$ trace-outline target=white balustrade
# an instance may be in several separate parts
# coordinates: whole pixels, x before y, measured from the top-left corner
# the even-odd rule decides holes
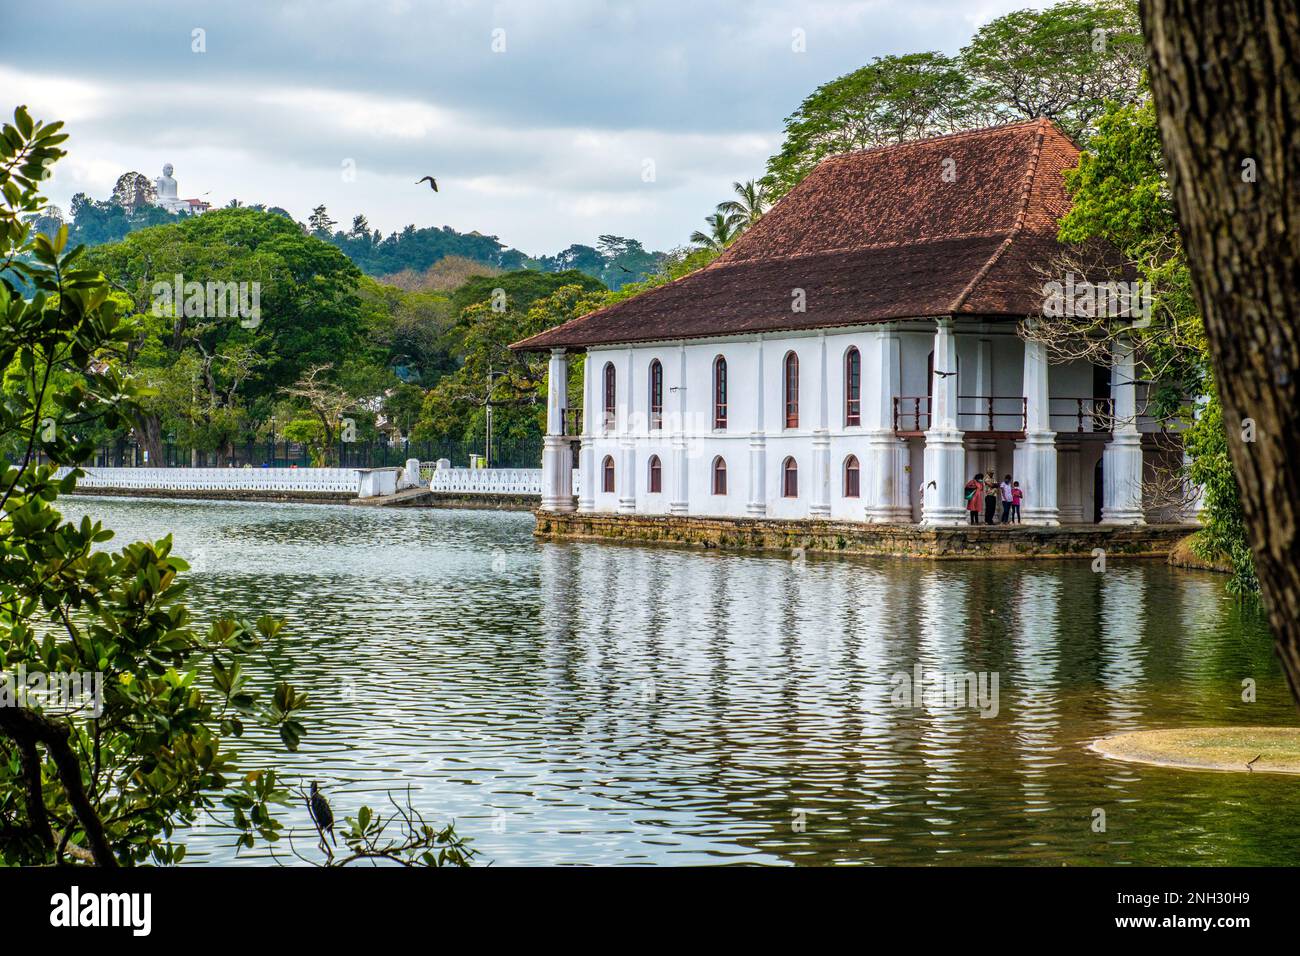
[[[85,475],[78,482],[78,489],[86,490],[234,491],[358,493],[362,469],[350,468],[129,468],[84,466]],[[57,474],[61,477],[67,474],[69,468],[61,468]]]
[[[77,487],[82,490],[146,491],[241,491],[277,493],[310,492],[362,493],[362,481],[367,469],[349,468],[130,468],[85,466]],[[431,491],[444,493],[540,497],[542,493],[542,468],[506,468],[474,469],[435,466],[429,485]],[[579,494],[581,473],[573,470],[573,494]],[[61,467],[57,475],[62,478],[70,469]],[[390,469],[395,478],[398,470]]]
[[[542,468],[466,468],[440,467],[435,470],[430,483],[430,490],[434,492],[467,494],[542,496]]]

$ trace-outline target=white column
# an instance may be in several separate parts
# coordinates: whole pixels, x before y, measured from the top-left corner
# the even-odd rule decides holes
[[[830,501],[830,470],[829,389],[827,351],[825,332],[818,334],[819,344],[819,383],[817,424],[812,437],[813,457],[813,485],[811,491],[810,516],[814,518],[828,518],[831,512]]]
[[[1143,458],[1140,433],[1137,424],[1135,364],[1131,342],[1121,340],[1114,353],[1111,376],[1111,392],[1114,422],[1112,436],[1103,453],[1103,492],[1102,525],[1144,525],[1145,521],[1142,504]]]
[[[674,495],[669,504],[669,514],[684,515],[689,512],[689,476],[687,446],[687,360],[686,347],[683,342],[679,347],[679,366],[677,387],[678,407],[678,419],[672,440],[673,452],[673,483]]]
[[[967,521],[963,490],[966,481],[963,436],[957,420],[957,351],[952,319],[939,318],[935,335],[930,427],[925,431],[924,474],[926,489],[923,499],[922,524],[926,526],[958,525]]]
[[[870,350],[863,358],[863,424],[866,443],[861,474],[863,479],[861,489],[865,502],[865,520],[869,523],[890,523],[911,522],[910,484],[906,470],[909,460],[907,444],[894,431],[894,399],[900,394],[900,341],[896,325],[877,326]]]
[[[1080,471],[1080,446],[1076,444],[1058,445],[1058,510],[1059,518],[1062,523],[1081,523],[1085,522],[1083,488]],[[1091,514],[1086,520],[1091,521]]]
[[[634,513],[636,509],[636,477],[637,458],[633,430],[635,416],[634,412],[635,396],[633,369],[634,352],[631,348],[626,353],[624,380],[626,384],[624,389],[625,401],[620,443],[621,453],[621,466],[619,470],[617,511],[621,513]]]
[[[1025,338],[1024,346],[1023,394],[1025,399],[1025,439],[1017,443],[1014,454],[1014,478],[1019,481],[1024,494],[1022,520],[1024,524],[1055,526],[1060,525],[1057,495],[1057,451],[1050,416],[1049,368],[1045,343]]]
[[[970,394],[975,400],[964,409],[968,419],[962,426],[973,431],[996,431],[996,422],[989,424],[989,399],[993,394],[992,341],[985,338],[976,341],[975,359],[975,382]],[[967,438],[968,451],[966,472],[978,472],[1000,481],[997,458],[997,441],[993,439],[975,439]]]
[[[761,334],[757,338],[756,350],[755,399],[755,428],[750,432],[749,455],[749,497],[746,507],[747,514],[758,517],[766,515],[766,446],[764,407],[764,355],[763,338]],[[734,384],[729,381],[729,388]]]
[[[544,438],[543,459],[542,510],[569,512],[574,510],[572,491],[572,452],[568,441],[563,434],[563,419],[567,402],[568,359],[564,348],[551,349],[548,376],[547,432]]]
[[[1183,445],[1183,466],[1185,474],[1185,502],[1181,517],[1186,522],[1200,523],[1204,505],[1204,488],[1191,480],[1190,472],[1192,461],[1186,447],[1187,435],[1193,425],[1189,424],[1180,435]],[[1208,396],[1202,394],[1194,403],[1191,416],[1194,424],[1208,403]]]
[[[580,472],[578,510],[585,513],[596,511],[596,494],[601,481],[596,468],[595,437],[600,403],[602,367],[592,352],[588,351],[584,364],[584,390],[582,430],[580,448]]]

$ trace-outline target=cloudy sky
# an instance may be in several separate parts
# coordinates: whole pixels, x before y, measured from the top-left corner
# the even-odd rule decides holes
[[[799,3],[762,0],[520,0],[493,3],[468,0],[223,0],[219,2],[42,0],[7,8],[0,44],[0,110],[25,102],[40,119],[64,118],[72,138],[46,195],[65,210],[74,192],[105,198],[119,174],[134,168],[154,178],[165,161],[174,163],[181,196],[283,206],[301,220],[320,202],[344,225],[360,212],[385,233],[412,223],[486,232],[530,254],[548,253],[608,233],[637,237],[654,249],[681,244],[736,180],[756,177],[780,141],[781,122],[814,87],[882,55],[932,49],[955,53],[979,24],[1013,9],[1045,5],[1037,0],[849,0]],[[440,194],[413,183],[426,173],[438,177]]]

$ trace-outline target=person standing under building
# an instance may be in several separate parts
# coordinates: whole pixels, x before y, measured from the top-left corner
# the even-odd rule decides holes
[[[1001,515],[1001,524],[1008,524],[1012,512],[1013,498],[1013,486],[1011,474],[1006,474],[999,486],[999,498],[1002,506]]]
[[[983,473],[977,473],[972,480],[965,485],[965,500],[970,524],[977,526],[980,522],[980,515],[983,505],[984,488]]]

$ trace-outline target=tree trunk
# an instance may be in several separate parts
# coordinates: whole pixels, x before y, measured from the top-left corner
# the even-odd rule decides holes
[[[145,413],[136,416],[135,421],[136,433],[140,444],[148,454],[148,462],[151,467],[164,467],[164,458],[160,419],[156,415]]]
[[[1300,197],[1295,184],[1300,171],[1300,18],[1295,0],[1141,0],[1141,12],[1162,144],[1182,236],[1208,338],[1259,579],[1280,657],[1293,694],[1300,702]]]

